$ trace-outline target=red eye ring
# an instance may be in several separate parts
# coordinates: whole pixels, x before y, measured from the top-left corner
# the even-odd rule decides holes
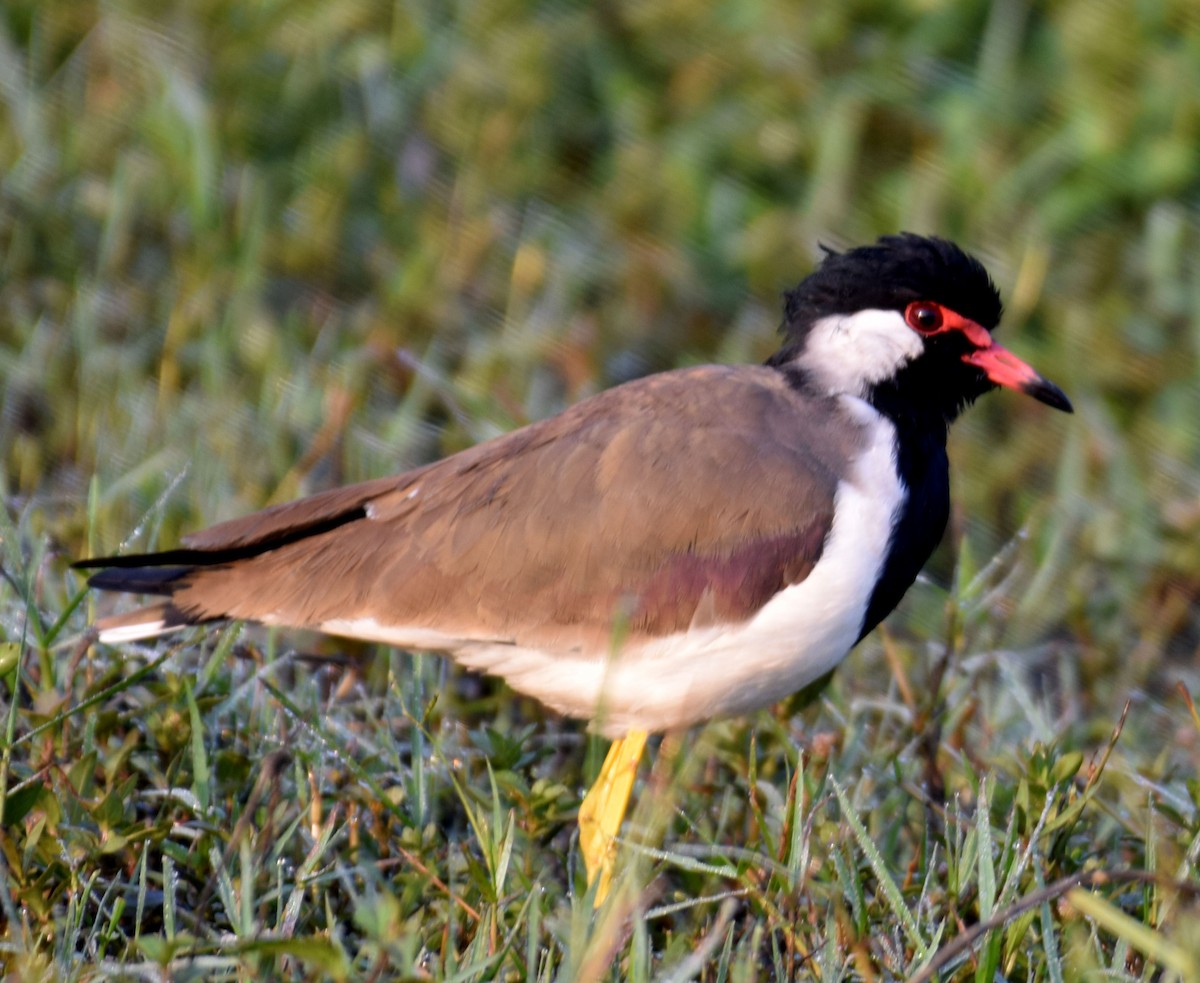
[[[909,303],[905,310],[905,320],[910,327],[922,334],[931,334],[942,328],[944,324],[944,318],[942,308],[937,303],[922,301]]]

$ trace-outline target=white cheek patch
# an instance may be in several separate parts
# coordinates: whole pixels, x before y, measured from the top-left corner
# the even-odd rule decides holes
[[[805,369],[829,392],[864,397],[871,386],[894,375],[904,365],[920,356],[924,349],[924,341],[905,321],[902,312],[878,309],[867,309],[853,314],[828,316],[815,322],[806,335],[804,348],[796,362]]]

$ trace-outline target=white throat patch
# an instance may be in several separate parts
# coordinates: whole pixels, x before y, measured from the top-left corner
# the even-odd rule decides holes
[[[805,347],[795,362],[808,371],[820,387],[831,393],[865,397],[871,386],[894,375],[904,364],[920,356],[924,348],[924,342],[917,332],[907,325],[900,311],[868,309],[853,314],[828,316],[815,322],[806,334]]]

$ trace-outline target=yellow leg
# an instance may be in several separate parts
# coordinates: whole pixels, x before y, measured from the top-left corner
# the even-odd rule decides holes
[[[637,770],[648,736],[645,731],[632,731],[611,745],[596,781],[582,802],[579,811],[580,847],[587,872],[589,885],[599,880],[594,902],[597,907],[603,902],[609,890],[616,853],[615,837],[624,818]]]

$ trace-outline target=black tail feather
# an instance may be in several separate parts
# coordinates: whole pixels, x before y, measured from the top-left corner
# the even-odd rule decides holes
[[[71,565],[73,569],[118,568],[146,568],[157,567],[190,568],[205,565],[215,565],[252,555],[260,550],[243,549],[220,551],[211,551],[183,548],[159,552],[98,557],[73,561]]]
[[[141,567],[125,568],[118,566],[110,566],[89,577],[88,583],[90,587],[110,591],[168,596],[173,593],[177,582],[195,569],[190,566]],[[88,565],[93,561],[85,561],[73,565],[77,567]]]
[[[360,505],[334,515],[285,527],[268,535],[243,544],[214,548],[191,548],[185,547],[151,553],[110,556],[78,560],[72,563],[72,568],[79,569],[114,568],[148,568],[163,567],[181,569],[222,565],[249,558],[290,544],[299,540],[322,534],[367,517],[366,506]],[[102,586],[92,581],[94,586]]]

